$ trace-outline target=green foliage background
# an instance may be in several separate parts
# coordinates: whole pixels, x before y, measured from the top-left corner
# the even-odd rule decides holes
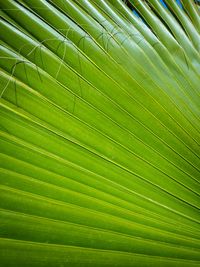
[[[0,192],[0,263],[2,267],[79,266],[84,267],[117,266],[125,267],[132,266],[200,266],[200,260],[200,171],[200,28],[199,7],[191,0],[182,0],[183,10],[172,0],[165,0],[169,9],[164,8],[158,0],[129,0],[141,17],[136,17],[121,0],[0,0],[1,7],[0,16],[0,81],[1,159]]]

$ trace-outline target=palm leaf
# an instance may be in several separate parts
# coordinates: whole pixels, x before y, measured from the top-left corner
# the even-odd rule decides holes
[[[200,261],[200,215],[199,211],[200,205],[200,99],[199,12],[197,5],[192,1],[182,1],[183,10],[172,0],[166,0],[167,10],[158,0],[136,1],[130,0],[129,5],[139,13],[138,17],[120,0],[50,0],[6,0],[1,2],[0,32],[2,39],[0,44],[1,120],[0,231],[0,252],[2,266],[145,266],[198,266]]]

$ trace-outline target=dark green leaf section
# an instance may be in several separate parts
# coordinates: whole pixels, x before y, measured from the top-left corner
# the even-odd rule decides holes
[[[166,0],[167,10],[157,0],[135,1],[130,0],[130,4],[139,12],[139,18],[120,0],[6,0],[1,2],[0,21],[0,119],[1,123],[0,214],[0,250],[1,266],[6,267],[40,267],[117,266],[121,267],[136,266],[200,266],[200,88],[200,55],[200,27],[199,10],[193,0],[182,1],[183,10],[172,0]]]

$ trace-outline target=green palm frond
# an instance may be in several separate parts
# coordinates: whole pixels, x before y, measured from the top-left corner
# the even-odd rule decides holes
[[[182,0],[183,9],[173,0],[165,0],[167,9],[157,0],[130,0],[128,4],[138,12],[138,17],[120,0],[1,0],[0,40],[1,150],[0,200],[0,260],[3,267],[32,267],[118,266],[122,267],[135,266],[199,266],[200,262],[200,145],[200,23],[198,6],[191,0]]]

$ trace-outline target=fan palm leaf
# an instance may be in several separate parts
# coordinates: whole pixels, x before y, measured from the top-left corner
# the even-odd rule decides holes
[[[194,1],[182,1],[183,9],[173,0],[165,0],[166,8],[157,0],[130,0],[128,4],[138,12],[138,17],[120,0],[6,0],[1,2],[0,25],[0,96],[1,143],[0,208],[0,250],[2,267],[19,266],[87,266],[199,266],[200,262],[200,170],[200,89],[200,61],[199,10]]]

